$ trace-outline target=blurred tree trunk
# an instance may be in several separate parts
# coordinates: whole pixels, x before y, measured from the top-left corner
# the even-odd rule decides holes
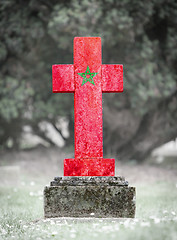
[[[147,113],[141,117],[137,118],[134,113],[129,109],[125,110],[125,108],[118,113],[112,109],[108,107],[105,108],[105,128],[107,129],[104,140],[104,148],[106,154],[115,154],[119,160],[124,160],[135,159],[139,161],[143,161],[146,157],[147,158],[153,149],[163,144],[176,138],[177,134],[177,89],[171,95],[161,101]],[[115,125],[115,127],[112,126]]]

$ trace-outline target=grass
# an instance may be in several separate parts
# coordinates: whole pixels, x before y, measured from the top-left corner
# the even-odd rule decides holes
[[[162,240],[166,239],[175,240],[177,239],[177,190],[176,183],[162,181],[151,184],[145,183],[137,185],[137,203],[136,218],[132,220],[130,219],[123,220],[111,219],[108,220],[104,219],[81,220],[65,219],[55,220],[51,219],[45,220],[43,218],[43,187],[42,180],[39,184],[25,180],[18,188],[10,187],[0,187],[0,239],[48,239],[59,239],[63,240],[74,239],[80,240],[81,239],[87,240],[94,239],[144,239],[148,239]]]
[[[14,153],[8,153],[1,156],[0,169],[0,240],[6,239],[25,240],[53,239],[66,240],[74,239],[81,240],[99,240],[125,239],[144,240],[148,239],[161,240],[177,240],[177,176],[176,171],[169,170],[169,166],[159,167],[155,167],[151,165],[134,165],[117,163],[118,168],[117,174],[125,176],[126,180],[130,181],[131,185],[136,187],[136,219],[79,219],[43,219],[43,190],[45,185],[55,176],[62,176],[63,159],[73,156],[70,154],[66,154],[53,149],[42,149],[41,151],[37,150],[33,151]],[[10,168],[5,170],[4,166],[17,166],[14,170]],[[2,180],[6,180],[4,185]]]

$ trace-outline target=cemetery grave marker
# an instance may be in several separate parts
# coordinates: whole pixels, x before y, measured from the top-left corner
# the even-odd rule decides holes
[[[123,65],[102,65],[101,52],[101,38],[97,37],[76,37],[74,40],[74,64],[60,65],[53,65],[52,69],[53,81],[53,92],[58,93],[62,93],[69,92],[74,93],[75,138],[75,159],[64,159],[64,177],[57,177],[51,182],[51,186],[45,188],[44,195],[44,211],[46,217],[77,216],[89,216],[90,213],[97,212],[94,216],[111,217],[133,217],[135,213],[135,188],[128,186],[128,182],[122,177],[115,177],[115,159],[103,159],[103,142],[102,119],[102,93],[107,92],[123,92]]]

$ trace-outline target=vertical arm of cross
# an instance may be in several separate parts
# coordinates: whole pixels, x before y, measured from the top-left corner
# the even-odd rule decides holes
[[[103,64],[102,67],[102,92],[123,92],[123,65],[119,64],[114,65],[108,64],[107,65]]]
[[[53,92],[57,93],[61,92],[60,93],[74,92],[75,91],[74,78],[74,65],[70,64],[66,64],[68,65],[53,65],[52,68],[52,72],[53,88]]]

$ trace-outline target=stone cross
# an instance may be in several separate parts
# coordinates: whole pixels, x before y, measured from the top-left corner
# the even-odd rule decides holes
[[[102,93],[111,92],[123,92],[123,65],[108,65],[102,64],[101,43],[101,38],[97,37],[76,37],[74,40],[74,64],[60,65],[52,65],[53,85],[53,92],[58,93],[74,93],[74,113],[75,123],[74,127],[75,135],[75,159],[64,159],[64,176],[115,176],[115,159],[103,159],[103,138],[102,115]]]

